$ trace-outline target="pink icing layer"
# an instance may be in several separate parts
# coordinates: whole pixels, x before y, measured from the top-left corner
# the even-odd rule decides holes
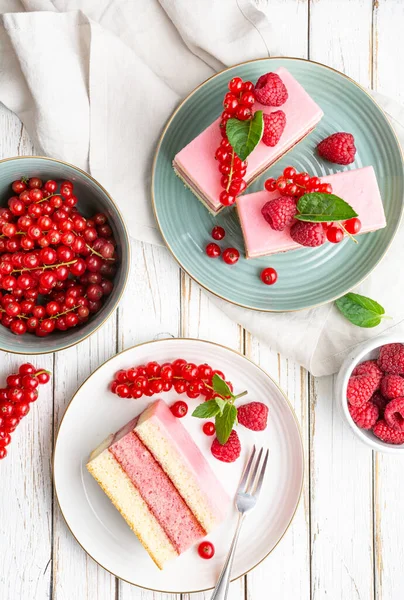
[[[173,484],[147,449],[133,431],[129,433],[110,446],[109,450],[121,466],[139,492],[153,514],[156,518],[178,552],[182,553],[206,533],[181,497]]]
[[[268,147],[261,141],[248,158],[248,165],[245,179],[248,184],[259,173],[267,168],[306,135],[319,122],[323,115],[322,110],[288,71],[282,67],[274,71],[281,77],[288,91],[288,99],[281,107],[274,107],[264,106],[256,102],[253,110],[262,110],[266,113],[282,110],[286,116],[286,125],[280,140],[275,147]],[[187,178],[191,185],[201,191],[204,198],[215,211],[223,207],[218,199],[222,189],[220,182],[221,177],[215,157],[215,152],[221,141],[221,136],[219,127],[220,117],[177,154],[174,159],[174,164]]]
[[[165,402],[159,399],[147,408],[147,418],[154,419],[162,434],[177,451],[182,458],[186,466],[193,476],[197,483],[199,488],[204,492],[206,502],[219,521],[221,521],[225,516],[229,507],[230,499],[226,493],[199,449],[179,419],[174,416]]]
[[[274,231],[260,213],[262,208],[266,202],[279,197],[279,192],[272,192],[262,191],[256,193],[240,196],[237,200],[237,208],[243,233],[247,255],[250,258],[301,248],[302,246],[294,242],[290,236],[290,227],[282,231]],[[381,197],[373,167],[369,166],[359,169],[346,171],[332,175],[320,178],[322,182],[330,183],[333,189],[333,193],[348,202],[358,214],[362,224],[361,233],[371,232],[385,227],[386,223]]]

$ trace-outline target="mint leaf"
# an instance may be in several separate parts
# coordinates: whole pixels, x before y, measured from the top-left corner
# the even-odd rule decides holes
[[[232,392],[227,384],[221,377],[216,374],[213,376],[212,383],[214,391],[218,393],[221,396],[225,398],[228,397],[233,398],[233,396]]]
[[[192,414],[192,416],[200,418],[209,418],[213,417],[217,415],[221,412],[220,408],[215,400],[211,400],[202,403],[196,407]]]
[[[220,414],[222,415],[225,407],[227,403],[226,400],[223,399],[217,396],[216,398],[215,396],[215,401],[218,406],[220,410]]]
[[[354,217],[358,216],[352,207],[341,198],[333,194],[314,192],[303,195],[299,200],[297,206],[299,213],[294,217],[298,220],[312,222],[331,222],[348,220]]]
[[[335,303],[338,309],[350,322],[359,327],[370,328],[379,325],[382,319],[385,315],[385,310],[380,304],[368,297],[353,293],[349,293],[335,301]]]
[[[220,444],[225,444],[229,437],[237,418],[237,410],[235,406],[226,402],[222,415],[216,415],[215,422],[216,436]]]
[[[227,121],[226,128],[226,132],[228,140],[239,158],[240,158],[243,162],[259,143],[262,137],[264,128],[263,113],[262,111],[256,111],[251,120],[242,121],[232,118]]]

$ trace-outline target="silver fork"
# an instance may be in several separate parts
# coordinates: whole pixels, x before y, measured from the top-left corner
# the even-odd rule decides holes
[[[261,448],[255,461],[254,460],[256,449],[254,444],[252,451],[245,468],[242,478],[238,487],[235,501],[239,514],[237,526],[228,555],[211,598],[211,600],[226,600],[228,592],[232,567],[237,544],[243,522],[247,513],[255,508],[261,489],[268,461],[269,450],[266,451],[261,467],[260,464],[264,448]]]

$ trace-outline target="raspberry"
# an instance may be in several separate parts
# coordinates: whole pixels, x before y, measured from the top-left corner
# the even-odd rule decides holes
[[[404,396],[404,378],[398,375],[387,375],[383,377],[381,383],[380,390],[383,396],[388,399],[392,399],[402,397]]]
[[[229,463],[237,460],[240,455],[241,451],[241,446],[239,438],[237,432],[233,429],[228,440],[224,445],[221,445],[217,439],[214,440],[211,447],[211,451],[214,457],[220,461]]]
[[[264,105],[271,106],[282,106],[288,98],[288,92],[281,78],[275,73],[270,72],[260,77],[257,82],[254,90],[254,94],[257,101]]]
[[[379,415],[379,411],[378,407],[374,404],[369,401],[358,407],[348,404],[348,407],[351,417],[358,427],[365,429],[372,429],[377,420]]]
[[[297,211],[296,207],[296,203],[293,197],[289,196],[280,196],[280,197],[269,201],[262,207],[261,212],[266,221],[268,222],[272,229],[279,231],[283,231],[287,226],[292,224]]]
[[[404,444],[404,432],[396,430],[389,426],[384,419],[379,419],[373,428],[374,435],[384,442],[392,444]]]
[[[324,243],[326,238],[324,230],[321,223],[314,223],[298,221],[291,226],[290,235],[294,241],[303,246],[312,247],[320,246]]]
[[[387,424],[394,429],[401,432],[404,432],[404,397],[399,397],[392,400],[388,403],[385,409],[384,417]]]
[[[286,123],[286,116],[283,111],[279,110],[268,114],[263,114],[264,124],[264,130],[262,138],[263,143],[267,145],[272,147],[276,145],[281,137],[285,127]]]
[[[356,366],[352,372],[353,376],[360,375],[369,374],[373,376],[377,382],[377,390],[379,387],[381,381],[383,377],[383,373],[377,364],[377,360],[369,360],[363,362]]]
[[[343,165],[351,164],[355,159],[356,148],[354,138],[352,134],[344,132],[340,132],[331,135],[318,144],[317,148],[319,155],[331,162]]]
[[[247,404],[240,406],[237,414],[239,423],[245,426],[245,427],[254,431],[261,431],[265,429],[267,425],[268,407],[264,404],[260,402],[252,402]]]
[[[378,361],[378,366],[384,371],[389,374],[393,374],[397,375],[404,374],[404,345],[400,343],[392,343],[384,346],[380,349],[380,353]]]
[[[378,391],[376,391],[372,396],[370,400],[370,401],[378,407],[380,416],[383,417],[384,415],[385,408],[388,402],[388,400],[382,396],[382,394]]]
[[[356,407],[361,406],[371,398],[373,394],[379,387],[382,374],[376,371],[375,366],[378,367],[371,361],[367,361],[354,369],[347,385],[347,398],[349,403]]]

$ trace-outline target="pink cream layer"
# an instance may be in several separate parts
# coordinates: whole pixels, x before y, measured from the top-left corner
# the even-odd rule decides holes
[[[139,492],[153,514],[156,518],[178,552],[182,553],[186,550],[206,533],[197,521],[179,494],[175,487],[148,450],[134,433],[130,432],[111,446],[109,450],[113,455]]]
[[[294,242],[290,236],[290,227],[282,231],[274,231],[261,215],[261,210],[265,203],[280,196],[279,192],[272,192],[263,191],[241,196],[237,199],[237,209],[242,229],[245,244],[247,259],[302,248],[302,246]],[[360,233],[368,233],[385,227],[386,223],[381,197],[373,167],[369,166],[359,169],[351,170],[320,178],[322,182],[330,183],[333,189],[333,193],[349,203],[358,214],[362,225]]]
[[[188,469],[192,474],[200,489],[204,491],[205,495],[205,500],[217,517],[218,522],[222,521],[225,517],[229,508],[230,503],[230,499],[215,475],[202,453],[178,418],[174,417],[170,409],[164,401],[158,400],[148,407],[147,412],[147,418],[155,421],[162,434],[176,450],[183,460]]]
[[[322,119],[323,113],[321,109],[292,75],[285,68],[279,68],[275,72],[280,76],[288,91],[288,100],[280,107],[264,106],[256,102],[253,111],[260,110],[267,114],[281,109],[286,114],[286,125],[279,142],[275,147],[268,147],[261,141],[248,158],[248,165],[245,179],[248,184],[259,174],[265,170],[276,160],[292,147],[314,128],[317,123]],[[220,194],[223,189],[220,184],[221,175],[218,169],[218,164],[215,158],[215,152],[222,139],[219,127],[220,117],[177,154],[174,159],[174,166],[187,182],[190,187],[200,191],[200,195],[214,212],[223,208],[218,199]]]

